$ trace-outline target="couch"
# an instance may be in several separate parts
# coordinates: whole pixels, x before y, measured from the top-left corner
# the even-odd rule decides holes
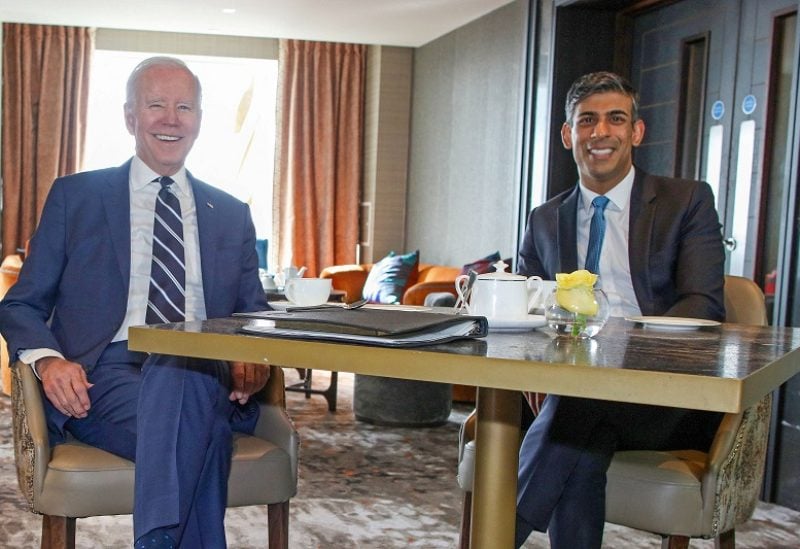
[[[402,300],[402,305],[423,305],[427,295],[434,292],[448,292],[456,296],[455,280],[461,271],[461,267],[454,267],[430,264],[419,263],[416,274],[410,277],[409,284],[404,293]],[[326,267],[320,273],[320,278],[330,278],[334,289],[345,291],[345,301],[349,303],[361,299],[363,288],[373,263],[361,264],[342,265]]]

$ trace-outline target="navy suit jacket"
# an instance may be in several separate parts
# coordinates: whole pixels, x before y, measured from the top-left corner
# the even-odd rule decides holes
[[[643,315],[679,316],[723,320],[725,315],[723,294],[725,257],[722,242],[721,229],[710,186],[703,182],[669,178],[650,175],[637,168],[630,199],[629,258],[633,288]],[[564,192],[531,211],[519,256],[519,273],[527,275],[537,275],[553,281],[556,273],[577,270],[577,243],[576,220],[580,192],[577,184],[573,189]]]
[[[122,324],[126,312],[129,282],[131,241],[128,161],[124,166],[66,176],[55,181],[46,201],[40,223],[30,242],[30,252],[23,265],[18,282],[10,289],[0,304],[0,330],[8,341],[10,357],[14,360],[21,349],[50,348],[60,351],[66,358],[91,369]],[[248,206],[224,192],[189,176],[196,204],[205,306],[208,318],[226,317],[235,312],[262,310],[268,307],[259,281],[254,229]]]

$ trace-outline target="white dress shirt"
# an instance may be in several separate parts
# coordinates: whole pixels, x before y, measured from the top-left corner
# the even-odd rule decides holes
[[[131,165],[129,182],[131,242],[130,282],[125,320],[112,341],[123,341],[128,339],[128,327],[145,324],[152,258],[153,232],[156,197],[161,188],[160,183],[152,180],[161,177],[135,156]],[[170,189],[179,199],[183,223],[185,264],[186,268],[185,313],[186,320],[204,320],[206,316],[201,270],[196,208],[191,186],[188,181],[185,168],[181,168],[177,173],[171,176],[174,182]]]
[[[642,314],[633,289],[630,270],[629,251],[629,238],[630,198],[636,169],[632,167],[626,177],[605,195],[610,200],[605,210],[606,227],[599,262],[599,279],[596,287],[601,288],[608,297],[611,316],[632,316]],[[579,269],[585,265],[591,221],[594,211],[592,200],[599,195],[588,189],[581,182],[580,187],[580,196],[577,211],[577,252]]]

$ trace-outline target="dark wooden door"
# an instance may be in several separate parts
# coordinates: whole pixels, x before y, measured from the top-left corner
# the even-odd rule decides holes
[[[800,239],[797,234],[800,223],[797,167],[800,148],[800,125],[797,113],[798,85],[797,0],[761,0],[757,2],[728,0],[686,0],[627,14],[632,32],[629,64],[632,82],[641,92],[641,114],[647,126],[644,144],[636,151],[635,164],[652,173],[708,180],[715,192],[727,250],[726,272],[755,279],[767,296],[770,316],[775,324],[800,325]],[[773,414],[772,446],[765,492],[767,498],[800,510],[800,375],[780,389]]]

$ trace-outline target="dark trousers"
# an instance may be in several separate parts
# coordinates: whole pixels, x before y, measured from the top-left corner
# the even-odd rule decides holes
[[[520,452],[517,505],[517,544],[521,545],[533,529],[548,532],[553,549],[597,548],[601,546],[605,515],[605,496],[606,474],[615,450],[633,450],[708,449],[721,419],[721,414],[647,405],[631,404],[549,395],[545,400],[541,411],[524,437]]]
[[[182,547],[212,548],[225,547],[224,516],[227,500],[227,487],[232,451],[232,431],[252,433],[258,418],[258,405],[252,401],[242,407],[229,400],[229,372],[227,363],[161,355],[147,355],[127,352],[126,343],[111,344],[89,375],[91,407],[87,418],[66,420],[65,429],[78,439],[136,462],[134,514],[134,539],[156,529],[163,529]]]

